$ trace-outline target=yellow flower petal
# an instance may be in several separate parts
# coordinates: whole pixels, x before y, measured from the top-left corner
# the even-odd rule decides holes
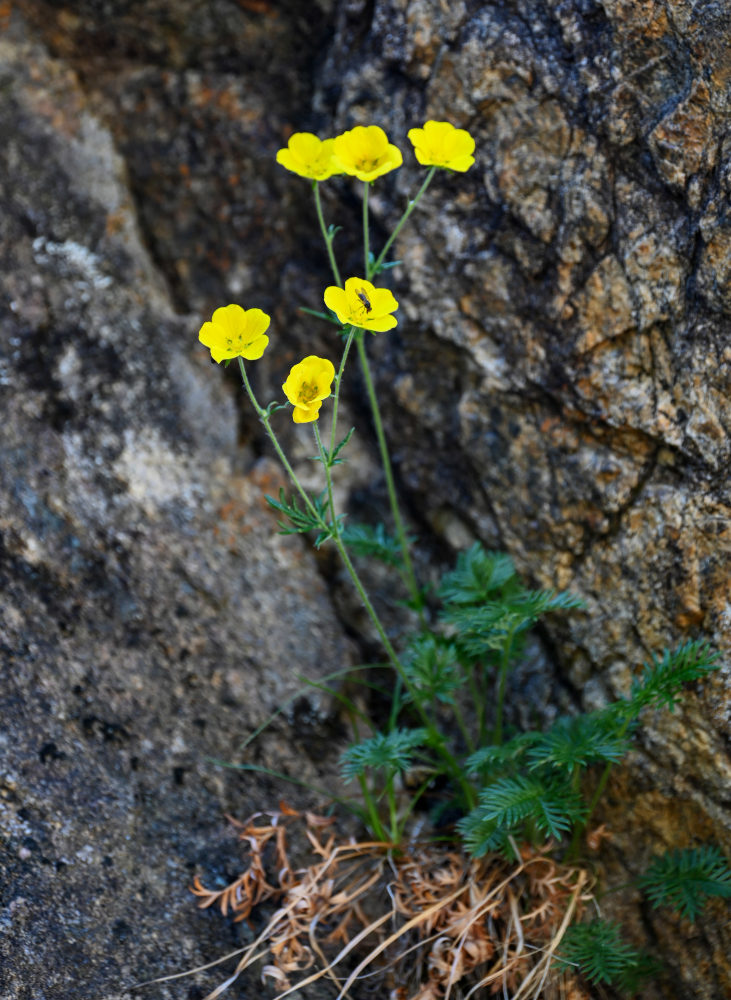
[[[363,278],[351,277],[346,280],[344,289],[329,285],[324,294],[325,305],[334,311],[341,323],[376,332],[383,332],[396,326],[398,321],[391,314],[398,309],[398,303],[390,290],[377,288],[370,282]]]
[[[329,360],[313,356],[308,356],[292,368],[282,388],[285,395],[294,408],[293,419],[296,423],[310,422],[318,418],[322,401],[331,395],[331,384],[335,374],[334,366]]]
[[[203,324],[199,332],[199,341],[211,350],[211,356],[217,363],[239,357],[249,360],[259,360],[268,344],[269,338],[263,334],[270,324],[270,317],[258,308],[247,310],[236,304],[215,309],[212,320]]]
[[[341,288],[337,286],[330,286],[325,290],[324,297],[325,305],[336,314],[341,323],[346,324],[349,322],[348,317],[349,313],[347,307],[347,297],[345,291]]]
[[[327,179],[333,175],[343,171],[333,157],[333,138],[320,140],[317,136],[311,133],[302,132],[293,134],[289,139],[287,147],[279,150],[276,155],[277,162],[284,167],[300,176],[319,181]]]
[[[316,404],[313,404],[309,407],[294,406],[292,415],[294,423],[302,423],[313,422],[319,418],[319,412],[322,404],[319,400]]]
[[[423,166],[434,166],[464,172],[474,163],[473,153],[475,148],[475,140],[466,130],[456,128],[449,122],[426,121],[423,128],[411,128],[407,136],[412,143],[417,161]]]
[[[336,137],[334,141],[334,156],[344,172],[367,182],[371,181],[400,166],[404,160],[400,151],[395,145],[389,143],[386,133],[378,126],[357,126]]]

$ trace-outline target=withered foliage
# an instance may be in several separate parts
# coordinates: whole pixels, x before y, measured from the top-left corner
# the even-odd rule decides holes
[[[337,839],[333,820],[310,813],[299,813],[282,803],[276,812],[258,813],[243,823],[234,822],[248,848],[248,868],[224,890],[207,890],[197,876],[192,887],[201,907],[217,906],[236,920],[250,920],[254,909],[268,902],[274,910],[252,943],[234,955],[240,959],[232,975],[205,998],[215,1000],[255,961],[263,960],[262,978],[272,981],[278,1000],[328,976],[336,998],[362,996],[366,981],[378,987],[378,996],[396,1000],[468,1000],[473,996],[497,995],[514,998],[569,998],[583,1000],[586,996],[568,972],[557,970],[554,954],[568,925],[577,919],[591,896],[585,870],[560,866],[545,850],[523,847],[520,861],[512,864],[498,855],[474,860],[453,847],[424,842],[397,853],[389,843]],[[304,832],[316,861],[295,869],[290,861],[293,831]]]

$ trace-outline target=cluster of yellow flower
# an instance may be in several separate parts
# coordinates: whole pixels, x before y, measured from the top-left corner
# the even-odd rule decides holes
[[[276,157],[279,164],[300,176],[319,182],[338,174],[354,176],[367,184],[402,165],[403,159],[400,149],[388,141],[386,133],[378,126],[358,126],[336,137],[321,140],[313,134],[304,132],[291,135],[286,148],[279,150]],[[248,360],[259,360],[268,344],[269,315],[256,308],[245,310],[240,305],[232,304],[215,310],[211,321],[204,323],[199,332],[199,341],[210,349],[213,360],[218,363],[239,357]],[[329,285],[324,294],[324,302],[342,324],[373,332],[384,332],[395,327],[398,304],[390,290],[376,288],[365,278],[349,277],[342,287]],[[411,128],[408,133],[417,161],[423,166],[465,172],[474,162],[475,141],[467,131],[447,123],[429,120],[420,128]],[[331,361],[310,355],[292,368],[281,389],[292,406],[294,423],[317,421],[322,401],[330,396],[335,371]]]
[[[402,165],[402,151],[388,141],[386,133],[378,126],[358,126],[336,137],[322,140],[310,133],[296,133],[289,138],[288,146],[277,153],[277,162],[294,173],[313,180],[322,181],[336,174],[346,173],[368,183]],[[409,130],[408,137],[414,147],[416,159],[423,166],[433,166],[463,172],[474,163],[475,141],[466,130],[456,128],[449,123],[430,120],[422,127]]]

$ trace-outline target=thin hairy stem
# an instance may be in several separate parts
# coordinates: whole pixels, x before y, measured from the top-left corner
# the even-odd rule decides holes
[[[330,443],[330,456],[332,457],[335,447],[335,442],[339,399],[342,377],[350,348],[356,332],[356,328],[351,326],[347,336],[341,359],[340,366],[335,379],[335,389],[333,395],[332,419]]]
[[[286,456],[271,426],[269,418],[266,412],[259,404],[250,385],[243,360],[240,356],[238,360],[244,386],[252,404],[261,420],[278,456],[284,467],[292,483],[299,493],[309,511],[324,530],[327,526],[318,513],[313,503],[301,484]]]
[[[357,348],[371,409],[383,469],[386,481],[390,507],[396,530],[404,566],[403,576],[414,606],[423,622],[422,599],[412,563],[408,541],[398,502],[391,461],[376,393],[365,348],[363,335],[361,331],[356,339]]]
[[[396,673],[409,695],[420,718],[430,737],[430,744],[441,759],[448,774],[453,778],[460,788],[467,804],[471,807],[476,803],[475,792],[472,786],[464,777],[455,758],[446,747],[436,725],[429,715],[414,686],[400,661],[379,617],[375,610],[355,568],[340,534],[334,503],[331,468],[329,467],[317,424],[314,422],[313,429],[318,450],[326,475],[328,499],[331,521],[330,527],[332,539],[370,619],[375,627],[388,658]]]
[[[592,815],[596,808],[604,792],[614,763],[609,760],[604,767],[589,803],[586,815],[582,821],[576,824],[566,856],[569,861],[577,857],[582,836],[586,830]],[[626,733],[631,721],[628,719],[620,728],[618,734],[620,740]]]
[[[370,280],[371,276],[377,273],[393,243],[411,214],[424,194],[436,171],[437,167],[432,166],[428,172],[422,184],[414,198],[408,202],[407,206],[402,216],[378,257],[367,271],[365,276]]]
[[[333,244],[335,233],[329,232],[324,219],[318,182],[313,180],[313,189],[315,200],[316,211],[321,230],[326,246],[331,268],[335,282],[338,286],[342,287],[342,283],[339,271],[334,254]]]
[[[368,201],[369,189],[369,182],[364,182],[363,202],[362,206],[363,216],[363,231],[364,253],[364,272],[367,280],[370,280],[371,275],[370,268],[369,227]]]
[[[503,716],[505,696],[507,677],[509,672],[513,635],[511,631],[501,653],[499,668],[497,700],[493,736],[493,743],[496,745],[502,745],[503,725]]]

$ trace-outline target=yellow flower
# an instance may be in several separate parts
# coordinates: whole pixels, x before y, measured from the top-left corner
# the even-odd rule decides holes
[[[348,324],[374,332],[384,332],[391,329],[397,325],[397,319],[391,314],[398,308],[398,304],[390,290],[376,288],[366,279],[351,277],[346,280],[344,289],[337,286],[330,286],[325,290],[324,299],[326,306],[336,314],[341,323]]]
[[[411,128],[408,133],[408,138],[412,142],[417,160],[422,166],[435,166],[461,172],[468,170],[474,162],[475,141],[466,130],[455,128],[449,122],[426,121],[423,128]]]
[[[247,360],[257,360],[261,357],[269,341],[265,333],[270,323],[270,317],[260,309],[256,308],[245,310],[236,303],[215,309],[211,321],[204,323],[199,332],[199,341],[210,349],[213,360],[218,363],[240,356]]]
[[[284,167],[300,176],[318,181],[326,180],[334,174],[342,173],[342,169],[332,156],[334,140],[330,138],[321,141],[316,135],[306,132],[294,133],[289,139],[287,147],[279,150],[276,155],[277,162]]]
[[[292,368],[282,388],[287,398],[294,408],[293,419],[295,423],[311,422],[318,419],[321,402],[331,395],[331,384],[335,374],[334,366],[329,360],[313,356],[308,356]]]
[[[369,182],[401,166],[403,159],[401,152],[395,145],[389,143],[385,132],[378,126],[358,126],[336,137],[334,141],[334,155],[346,174],[354,176],[364,181]]]

